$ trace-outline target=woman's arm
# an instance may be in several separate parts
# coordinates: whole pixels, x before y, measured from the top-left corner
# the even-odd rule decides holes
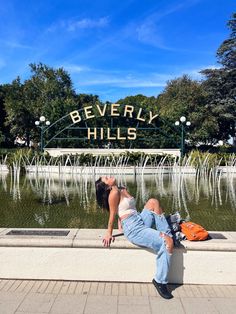
[[[122,223],[121,225],[121,220],[118,216],[118,228],[119,232],[123,232]]]
[[[110,211],[109,209],[109,216],[107,233],[103,239],[103,243],[105,247],[109,247],[111,243],[111,240],[113,243],[115,239],[116,238],[112,237],[112,233],[115,219],[118,207],[120,197],[119,192],[118,190],[112,190],[109,195],[109,199],[108,199]]]

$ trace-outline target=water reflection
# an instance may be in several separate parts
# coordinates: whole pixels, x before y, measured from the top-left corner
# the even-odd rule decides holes
[[[7,189],[7,180],[6,180],[8,176],[8,173],[7,172],[3,172],[1,173],[0,171],[0,183],[2,187],[2,188],[6,193]]]
[[[75,196],[79,196],[79,205],[84,205],[89,210],[89,204],[91,200],[95,195],[94,184],[95,178],[91,175],[83,175],[63,174],[50,173],[43,174],[27,173],[26,177],[30,185],[32,190],[38,197],[39,201],[45,204],[52,205],[54,204],[65,203],[68,207]],[[127,178],[118,176],[118,184],[127,185]]]
[[[29,173],[22,177],[19,172],[15,171],[8,174],[0,173],[0,189],[1,195],[4,191],[4,201],[7,207],[14,207],[12,204],[16,203],[20,210],[22,206],[29,209],[28,216],[33,215],[33,220],[40,226],[44,227],[49,224],[53,227],[67,227],[63,224],[61,219],[66,219],[71,222],[66,225],[73,225],[72,220],[76,226],[81,223],[87,226],[96,227],[100,226],[96,219],[104,219],[102,218],[91,218],[91,213],[98,213],[95,197],[94,176],[90,175],[56,174],[41,174]],[[223,211],[227,221],[235,219],[236,197],[236,190],[235,185],[236,177],[228,173],[224,174],[211,171],[209,174],[180,174],[176,173],[168,174],[163,173],[150,175],[117,175],[118,184],[124,185],[128,187],[132,194],[136,197],[138,209],[142,209],[148,198],[153,197],[159,198],[167,212],[171,212],[180,211],[183,218],[191,219],[197,217],[202,220],[208,215],[212,221],[215,220],[216,213],[219,209],[221,215]],[[86,215],[90,215],[90,222],[84,220]],[[59,219],[56,215],[60,215],[60,225],[56,220]],[[83,211],[83,216],[79,214],[75,211]],[[0,204],[0,218],[3,208]],[[73,211],[73,219],[71,217]]]
[[[209,200],[216,209],[223,205],[224,202],[230,202],[232,211],[235,211],[236,205],[236,190],[235,185],[236,177],[225,174],[216,176],[212,174],[208,176],[197,176],[189,174],[184,175],[174,174],[169,175],[163,174],[158,175],[149,176],[117,175],[118,185],[122,185],[127,186],[132,185],[136,185],[136,190],[135,192],[138,203],[143,203],[156,192],[160,199],[164,198],[168,198],[172,199],[172,210],[177,210],[184,209],[187,215],[189,215],[188,206],[189,203],[199,204],[202,198]],[[38,202],[49,205],[64,203],[68,206],[75,196],[79,196],[80,205],[85,205],[88,209],[91,198],[95,198],[94,182],[96,178],[90,175],[56,174],[41,174],[29,173],[21,177],[19,172],[15,172],[9,174],[1,173],[0,178],[1,187],[6,193],[9,191],[13,201],[21,200],[22,196],[22,191],[26,185],[30,185],[32,193],[37,196]],[[10,176],[10,180],[6,179]]]

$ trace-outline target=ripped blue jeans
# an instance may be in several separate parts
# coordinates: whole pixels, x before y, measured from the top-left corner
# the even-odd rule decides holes
[[[133,214],[127,218],[122,221],[122,225],[125,237],[132,243],[139,246],[149,248],[153,250],[156,254],[156,273],[154,279],[159,283],[166,284],[168,281],[168,275],[170,263],[171,255],[167,250],[166,245],[164,238],[161,234],[162,233],[172,237],[171,231],[167,222],[164,215],[159,215],[151,211],[144,208],[142,212]],[[155,224],[156,229],[150,228]]]

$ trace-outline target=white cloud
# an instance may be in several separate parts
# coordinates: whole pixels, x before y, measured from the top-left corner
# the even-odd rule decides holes
[[[108,25],[109,23],[109,18],[107,17],[101,17],[103,18],[95,19],[85,18],[80,20],[74,21],[68,21],[67,24],[67,30],[70,31],[74,31],[78,29],[98,28],[102,28]]]
[[[197,68],[181,68],[164,73],[152,72],[140,74],[135,72],[108,70],[108,71],[83,67],[79,67],[78,71],[74,71],[74,79],[78,81],[78,86],[85,87],[91,87],[95,88],[95,86],[99,87],[105,86],[108,88],[152,88],[165,87],[167,82],[168,81],[180,77],[184,74],[189,75],[192,79],[199,80],[203,78],[203,77],[199,72],[204,69],[209,68],[218,68],[214,65],[204,66],[204,65]],[[69,67],[65,68],[69,71]]]
[[[28,45],[22,44],[16,41],[9,41],[1,40],[0,42],[4,45],[11,48],[29,49],[33,49],[32,47]]]
[[[109,78],[106,78],[102,79],[98,79],[83,81],[79,84],[83,86],[96,85],[106,85],[119,87],[123,88],[138,87],[155,87],[164,86],[163,83],[153,81],[149,80],[135,79],[131,80],[129,79]]]
[[[106,73],[97,73],[91,70],[92,75],[87,77],[83,75],[83,77],[80,82],[80,78],[78,77],[80,87],[81,86],[99,86],[106,85],[111,87],[130,88],[142,87],[146,88],[151,87],[161,87],[165,86],[166,82],[172,76],[166,75],[160,75],[152,74],[141,76],[134,73],[130,74],[124,73],[120,73],[119,75],[115,74],[111,74],[110,72]]]
[[[136,32],[137,38],[140,42],[151,45],[158,48],[166,50],[172,50],[172,48],[166,46],[164,43],[163,39],[160,35],[156,26],[154,22],[150,21],[148,21],[141,24],[141,25],[136,28]]]
[[[64,30],[71,33],[76,31],[77,30],[93,29],[106,27],[109,23],[109,17],[103,17],[96,19],[86,18],[78,20],[72,19],[64,20],[60,20],[52,24],[46,29],[46,33],[58,32],[60,30]]]
[[[71,73],[77,73],[86,72],[90,71],[90,68],[86,66],[75,65],[73,64],[69,64],[67,65],[59,65],[59,67],[63,67],[63,68]]]
[[[213,69],[211,70],[219,69],[222,67],[218,65],[206,65],[208,66],[204,67],[204,69]],[[202,70],[202,69],[201,68],[201,70]]]
[[[198,80],[203,78],[203,75],[199,72],[206,69],[210,69],[214,70],[215,69],[219,69],[220,67],[221,66],[211,65],[205,65],[207,66],[203,66],[193,69],[186,70],[184,73],[182,70],[182,74],[187,74],[194,79]]]
[[[193,0],[191,1],[187,0],[189,1],[183,1],[173,5],[167,7],[162,10],[157,9],[152,13],[147,16],[146,17],[136,28],[135,32],[136,32],[137,39],[141,42],[148,44],[161,49],[173,51],[176,51],[176,49],[167,45],[164,43],[164,39],[161,34],[160,30],[158,29],[159,21],[168,16],[174,13],[183,9],[185,9],[190,6],[192,6],[202,0]]]

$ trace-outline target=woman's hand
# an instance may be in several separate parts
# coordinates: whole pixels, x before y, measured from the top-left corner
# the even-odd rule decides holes
[[[103,239],[102,241],[105,248],[106,247],[110,247],[111,242],[114,242],[115,240],[115,238],[114,237],[110,235],[106,235]]]

